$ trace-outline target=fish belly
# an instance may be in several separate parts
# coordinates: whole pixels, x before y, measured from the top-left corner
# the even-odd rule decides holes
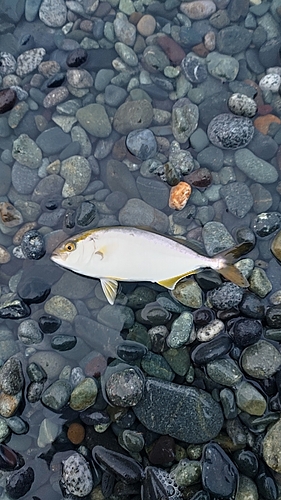
[[[122,281],[144,281],[159,282],[170,278],[176,276],[188,274],[208,265],[206,257],[200,255],[181,244],[163,236],[148,232],[134,229],[130,230],[127,229],[108,232],[101,234],[97,244],[97,250],[102,252],[102,257],[95,269],[95,276],[102,278],[110,277]]]

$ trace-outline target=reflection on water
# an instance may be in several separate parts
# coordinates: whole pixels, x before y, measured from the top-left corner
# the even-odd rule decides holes
[[[1,498],[53,498],[170,499],[222,497],[277,499],[280,480],[280,374],[281,356],[279,351],[281,320],[280,293],[280,187],[279,182],[281,131],[280,110],[280,0],[198,0],[188,1],[98,0],[1,0],[0,11],[0,290],[0,442]],[[90,229],[117,225],[146,227],[186,242],[209,256],[246,241],[250,250],[236,265],[250,283],[250,290],[243,290],[208,269],[181,281],[172,293],[153,283],[120,283],[115,306],[108,305],[99,281],[58,268],[49,258],[54,249],[69,236]],[[135,267],[154,270],[146,248],[139,248],[140,258]],[[160,248],[154,256],[156,264],[164,257]],[[173,265],[166,259],[163,269]]]

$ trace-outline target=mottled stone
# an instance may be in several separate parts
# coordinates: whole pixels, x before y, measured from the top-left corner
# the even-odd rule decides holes
[[[42,152],[40,148],[36,144],[27,134],[21,134],[13,143],[12,155],[15,160],[24,165],[30,168],[37,168],[41,165],[42,159]]]
[[[252,139],[254,132],[254,128],[250,119],[243,117],[234,116],[230,114],[225,113],[217,116],[211,121],[208,127],[207,132],[209,139],[214,145],[223,149],[233,149],[244,148]]]
[[[86,378],[80,382],[74,389],[71,394],[70,399],[70,407],[74,410],[78,411],[82,411],[86,409],[94,404],[97,396],[98,390],[97,384],[93,378]]]
[[[12,228],[21,225],[23,221],[23,219],[22,215],[19,210],[16,209],[11,203],[5,202],[0,202],[0,220],[1,224],[7,228]]]
[[[16,72],[18,76],[23,77],[28,74],[34,71],[39,65],[43,59],[44,55],[46,54],[46,50],[43,48],[36,48],[26,51],[19,55],[17,59],[17,67]]]
[[[153,110],[152,106],[149,101],[145,100],[138,100],[134,101],[130,101],[126,102],[119,107],[116,112],[114,116],[113,125],[114,129],[121,134],[125,134],[125,135],[134,130],[137,130],[149,127],[152,121],[153,117]]]
[[[241,360],[243,369],[246,373],[252,377],[259,379],[266,379],[270,377],[276,373],[280,367],[281,363],[281,355],[277,349],[271,343],[261,340],[256,343],[248,347],[243,351]]]
[[[228,102],[228,106],[231,112],[237,115],[246,117],[251,118],[256,115],[257,109],[257,105],[255,101],[250,97],[246,95],[239,93],[235,93],[229,98]]]
[[[263,457],[268,466],[275,471],[279,473],[281,472],[281,453],[280,455],[281,447],[281,418],[276,423],[269,427],[263,441]]]
[[[144,395],[141,401],[134,407],[134,411],[139,419],[148,429],[161,434],[167,434],[177,439],[190,443],[201,443],[213,438],[219,433],[223,422],[223,417],[221,409],[218,403],[214,401],[210,395],[204,391],[193,387],[182,386],[161,380],[153,379],[148,378]]]
[[[208,70],[211,75],[217,79],[224,82],[231,82],[235,80],[238,74],[239,70],[239,64],[237,60],[233,57],[216,52],[211,52],[207,55],[206,59]],[[222,107],[222,100],[221,105]]]
[[[73,454],[64,461],[63,460],[62,481],[63,485],[68,495],[74,495],[78,497],[86,497],[92,490],[94,485],[91,470],[89,465],[85,458],[81,454],[74,452]]]
[[[241,382],[236,388],[236,399],[237,405],[241,410],[250,414],[250,415],[254,415],[261,416],[265,411],[267,406],[265,398],[262,395],[253,385],[247,382]]]
[[[81,108],[77,111],[76,116],[80,124],[87,132],[96,137],[105,138],[109,136],[111,132],[111,125],[108,116],[104,107],[100,104],[90,104]]]
[[[89,163],[87,159],[80,156],[76,155],[68,158],[62,162],[61,167],[60,174],[65,180],[62,192],[63,197],[68,198],[68,197],[77,195],[83,192],[88,185],[91,175],[91,169]]]
[[[198,125],[199,116],[199,112],[198,107],[194,104],[187,98],[181,98],[174,104],[172,112],[172,128],[173,134],[176,140],[180,143],[185,143],[196,129]]]
[[[188,17],[191,19],[198,20],[205,19],[211,16],[216,10],[216,4],[211,0],[196,0],[189,2],[182,2],[180,6],[180,10]]]
[[[253,198],[249,189],[247,185],[243,183],[237,182],[233,182],[224,186],[220,189],[220,193],[224,199],[228,208],[229,212],[237,217],[242,218],[249,212],[253,204]]]
[[[63,320],[72,322],[77,314],[77,310],[71,301],[61,296],[57,295],[50,298],[44,305],[44,309],[47,314],[53,315]]]
[[[67,15],[67,9],[64,0],[43,0],[40,6],[39,11],[39,17],[45,25],[53,28],[57,28],[62,26],[66,23]]]
[[[71,392],[71,387],[70,383],[66,380],[57,380],[46,389],[43,393],[41,399],[43,404],[52,410],[58,411],[65,407],[69,400]]]
[[[51,90],[45,97],[43,101],[43,104],[44,108],[48,109],[55,106],[59,105],[61,103],[68,97],[69,93],[68,89],[64,86],[62,86]]]

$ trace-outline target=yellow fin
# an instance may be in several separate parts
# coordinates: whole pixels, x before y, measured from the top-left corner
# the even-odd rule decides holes
[[[108,301],[111,305],[113,305],[117,294],[118,284],[116,280],[108,278],[107,279],[103,278],[104,279],[100,279],[102,288],[105,295]]]
[[[193,270],[195,271],[190,271],[178,276],[173,277],[163,280],[156,282],[160,285],[166,288],[173,290],[175,287],[177,283],[177,282],[186,277],[189,275],[194,274],[198,272],[198,270]]]
[[[227,279],[232,282],[241,287],[245,288],[249,287],[249,283],[247,280],[237,268],[233,265],[227,265],[224,267],[219,269],[219,273]]]

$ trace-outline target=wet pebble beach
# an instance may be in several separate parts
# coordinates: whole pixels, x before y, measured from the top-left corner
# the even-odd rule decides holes
[[[281,0],[0,0],[0,499],[58,500],[281,500],[281,267]],[[96,228],[121,225],[147,228],[193,246],[198,253],[211,256],[243,243],[246,251],[235,264],[250,284],[243,289],[208,268],[185,278],[171,291],[151,282],[121,283],[114,306],[108,303],[99,281],[60,268],[49,259],[54,249],[69,236]],[[149,260],[140,250],[140,259]]]

